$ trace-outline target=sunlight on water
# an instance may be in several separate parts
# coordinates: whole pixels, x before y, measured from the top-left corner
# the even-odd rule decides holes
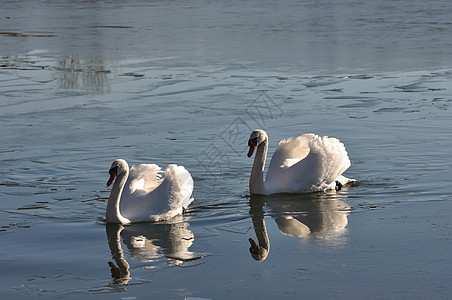
[[[165,1],[116,3],[89,2],[5,4],[0,33],[0,124],[2,131],[0,149],[0,229],[3,279],[0,298],[25,299],[32,297],[72,299],[124,298],[212,299],[258,297],[266,299],[297,298],[446,298],[450,293],[450,187],[450,125],[451,93],[449,1],[436,1],[432,6],[418,0],[405,5],[379,1],[365,4],[358,1],[265,3],[186,3]],[[258,127],[268,132],[270,158],[281,139],[310,132],[335,137],[345,144],[352,166],[344,173],[358,182],[337,192],[300,195],[249,196],[248,183],[252,160],[247,158],[249,134]],[[143,223],[126,226],[105,224],[105,207],[111,190],[105,186],[111,161],[120,157],[132,164],[155,163],[165,168],[170,162],[186,166],[195,181],[193,202],[183,215],[161,223]]]

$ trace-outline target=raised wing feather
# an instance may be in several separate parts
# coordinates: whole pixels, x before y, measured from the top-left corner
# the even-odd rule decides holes
[[[267,191],[271,193],[286,192],[297,192],[314,191],[327,189],[332,187],[338,178],[351,164],[344,146],[338,139],[318,136],[314,134],[305,134],[295,138],[281,141],[275,153],[276,157],[271,160],[265,183]]]
[[[162,176],[163,172],[159,166],[155,164],[141,164],[137,166],[132,166],[129,172],[128,183],[125,185],[130,189],[130,193],[134,193],[137,189],[141,189],[145,190],[149,192],[153,190],[158,186],[159,186],[162,180]]]
[[[133,222],[142,221],[158,221],[168,219],[182,213],[183,208],[186,208],[193,200],[191,196],[193,189],[193,180],[189,172],[183,166],[169,165],[166,169],[164,179],[161,179],[160,170],[159,166],[157,171],[156,167],[147,168],[148,176],[145,180],[145,187],[151,187],[152,190],[133,188],[129,188],[132,193],[127,193],[126,190],[128,187],[127,182],[121,200],[120,209],[123,216]],[[134,178],[129,182],[133,185]],[[153,181],[150,179],[157,178]]]
[[[315,136],[314,134],[305,134],[295,138],[290,138],[285,140],[281,140],[271,159],[267,175],[267,178],[272,175],[273,172],[278,172],[281,168],[288,167],[298,162],[304,158],[309,154],[310,150],[308,144],[309,140]]]

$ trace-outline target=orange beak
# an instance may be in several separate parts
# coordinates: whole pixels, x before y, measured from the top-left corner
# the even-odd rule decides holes
[[[106,185],[109,186],[113,183],[116,177],[116,175],[112,173],[110,176],[109,180],[107,181]]]
[[[257,145],[255,144],[251,144],[247,155],[249,157],[251,157],[254,152],[255,149]]]

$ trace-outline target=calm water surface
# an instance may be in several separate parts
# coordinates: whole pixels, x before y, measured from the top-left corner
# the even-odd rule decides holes
[[[139,299],[158,298],[181,299],[277,298],[446,299],[451,298],[452,198],[450,172],[452,81],[451,53],[452,5],[446,1],[343,1],[238,2],[176,1],[83,2],[21,1],[3,3],[0,24],[0,162],[0,265],[2,269],[0,295],[2,299]],[[280,139],[308,132],[337,137],[346,145],[352,164],[346,175],[357,179],[358,184],[335,193],[249,197],[248,178],[252,163],[246,156],[249,133],[256,128],[268,130],[271,155]],[[137,224],[128,226],[106,225],[104,218],[109,189],[105,186],[111,161],[120,157],[132,164],[148,162],[165,166],[171,162],[186,166],[195,179],[194,201],[186,214],[166,222]],[[270,250],[256,260],[249,254],[249,237],[265,245]],[[112,280],[108,262],[118,265],[123,278]]]

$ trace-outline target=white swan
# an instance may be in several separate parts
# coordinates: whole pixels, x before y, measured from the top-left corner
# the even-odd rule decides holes
[[[355,181],[341,175],[351,164],[344,146],[338,139],[334,138],[323,137],[313,134],[304,134],[298,137],[285,140],[281,140],[271,159],[265,182],[263,177],[268,146],[268,137],[265,131],[257,129],[252,132],[248,143],[249,147],[248,157],[251,157],[257,146],[257,149],[249,181],[250,194],[261,194],[265,195],[279,193],[298,193],[329,190]]]
[[[106,221],[109,223],[115,223],[126,224],[135,222],[152,221],[157,221],[169,219],[181,213],[194,200],[191,197],[193,189],[193,180],[190,174],[183,166],[179,166],[172,164],[167,167],[164,173],[164,178],[162,179],[162,172],[160,167],[154,164],[141,164],[137,166],[132,166],[129,173],[129,167],[126,160],[118,159],[113,162],[109,171],[110,177],[107,183],[107,187],[114,182],[107,205],[106,212]]]

